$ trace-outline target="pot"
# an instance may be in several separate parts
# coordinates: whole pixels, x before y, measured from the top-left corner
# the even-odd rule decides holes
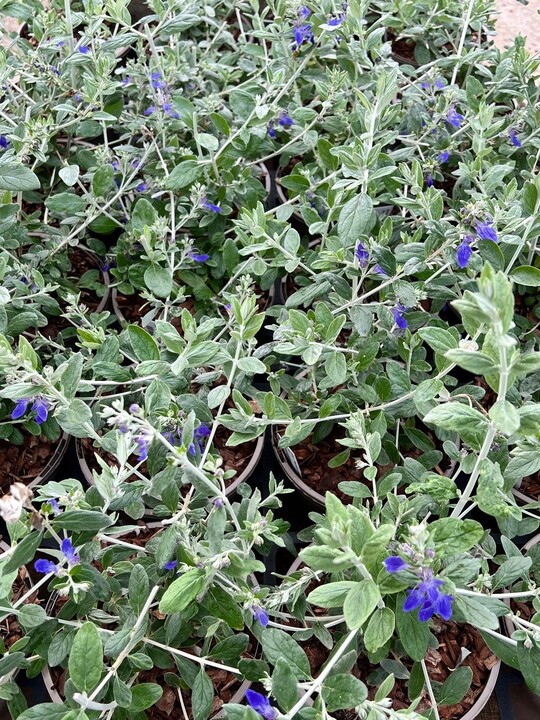
[[[257,437],[255,447],[250,460],[243,472],[233,479],[233,482],[226,488],[226,495],[229,497],[233,495],[241,484],[247,481],[251,476],[256,468],[263,453],[264,441],[264,435]],[[82,439],[76,437],[75,446],[81,470],[89,485],[93,486],[94,484],[92,471],[86,459],[83,446]],[[154,517],[154,512],[149,508],[145,508],[145,515],[149,517]]]
[[[38,485],[46,483],[54,477],[69,445],[70,437],[65,431],[56,442],[55,448],[47,463],[37,476],[28,482],[23,483],[28,487],[32,488]],[[13,481],[18,480],[14,476]],[[6,491],[9,489],[7,486]]]
[[[502,618],[504,622],[504,629],[510,638],[514,631],[518,629],[507,615]],[[529,550],[534,546],[540,543],[540,532],[531,538],[527,543],[525,543],[522,549],[522,552],[525,553]],[[509,598],[505,599],[505,603],[510,607],[511,603]],[[529,498],[528,502],[532,502]]]

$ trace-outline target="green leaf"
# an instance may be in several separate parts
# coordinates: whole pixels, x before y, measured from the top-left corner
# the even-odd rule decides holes
[[[474,449],[479,450],[484,440],[488,427],[488,420],[476,409],[459,402],[449,402],[437,406],[430,411],[424,418],[424,423],[431,423],[443,429],[457,432],[464,441]]]
[[[490,409],[488,414],[498,431],[508,436],[510,436],[518,430],[520,425],[520,416],[517,408],[506,400],[498,399]]]
[[[50,212],[58,215],[65,216],[81,213],[87,207],[87,200],[83,197],[77,195],[73,192],[65,192],[51,196],[45,201],[45,205]]]
[[[173,280],[169,269],[160,266],[156,264],[153,264],[144,271],[144,281],[146,286],[156,297],[167,298],[171,293],[173,286]]]
[[[159,360],[160,355],[158,345],[151,335],[138,325],[129,325],[127,329],[131,346],[132,346],[133,351],[139,361]]]
[[[351,589],[355,586],[355,582],[351,581],[339,581],[324,584],[316,588],[308,595],[307,599],[310,604],[325,608],[342,607],[346,596]]]
[[[202,591],[205,587],[207,578],[204,570],[197,568],[193,568],[177,579],[167,588],[159,604],[159,612],[167,614],[176,613],[184,611],[195,599]]]
[[[114,169],[108,162],[97,169],[93,176],[92,185],[93,192],[96,197],[105,196],[110,189],[114,186]]]
[[[97,686],[101,678],[103,667],[103,646],[97,628],[92,622],[86,622],[76,633],[68,660],[68,667],[70,678],[78,691],[89,693]]]
[[[369,196],[364,193],[361,193],[350,200],[344,205],[340,213],[338,221],[338,235],[343,246],[349,246],[359,240],[360,236],[366,234],[369,230],[371,226],[371,218],[373,210],[373,203]]]
[[[510,557],[501,564],[493,576],[491,590],[494,592],[501,588],[510,587],[514,582],[520,578],[527,580],[528,576],[528,571],[532,564],[532,557]]]
[[[100,530],[113,524],[113,521],[106,515],[98,511],[82,510],[68,510],[54,518],[52,522],[55,528],[59,528],[71,531],[94,533],[99,532]]]
[[[534,640],[530,647],[526,647],[523,640],[519,640],[517,646],[517,656],[520,669],[527,685],[535,694],[540,695],[540,649]]]
[[[511,278],[517,283],[529,287],[540,287],[540,269],[532,266],[520,266],[513,269],[510,274]]]
[[[41,625],[48,620],[47,614],[41,606],[33,604],[27,604],[29,605],[24,605],[19,609],[18,619],[20,623],[25,629],[29,629],[37,627]]]
[[[64,394],[68,400],[72,401],[76,394],[79,388],[81,378],[84,359],[81,353],[74,353],[69,359],[66,364],[61,376],[61,383]]]
[[[345,599],[343,609],[345,618],[347,625],[351,630],[360,628],[368,618],[376,607],[381,597],[378,587],[372,579],[365,579],[356,583],[354,587],[350,590]]]
[[[244,622],[242,614],[237,605],[229,594],[221,588],[217,586],[212,586],[205,598],[205,603],[212,615],[226,622],[229,627],[233,629],[240,630],[244,628]]]
[[[457,595],[453,604],[453,613],[457,621],[461,620],[470,624],[479,629],[486,628],[484,629],[498,630],[499,626],[499,621],[496,615],[479,599],[467,596]]]
[[[403,612],[403,604],[406,598],[406,594],[402,593],[397,596],[396,605],[396,625],[399,638],[408,656],[413,660],[417,662],[423,660],[429,644],[430,634],[428,623],[418,621],[417,613],[407,612]]]
[[[19,163],[9,161],[0,164],[0,190],[4,190],[16,192],[31,190],[36,190],[40,188],[40,182],[36,174],[27,167]]]
[[[327,358],[324,366],[326,374],[333,384],[335,386],[340,385],[345,382],[347,374],[347,369],[346,360],[344,354],[340,352],[332,352]]]
[[[62,180],[67,186],[71,186],[75,185],[79,177],[80,169],[78,165],[69,165],[64,167],[59,170],[59,175]]]
[[[487,355],[479,351],[468,351],[460,349],[454,349],[446,352],[445,357],[452,362],[470,372],[481,375],[486,375],[497,371],[498,367],[496,363]]]
[[[442,518],[432,522],[429,526],[430,536],[438,553],[443,553],[445,557],[449,557],[466,552],[471,549],[474,545],[480,541],[484,533],[483,527],[479,522],[472,520],[461,520],[457,518]]]
[[[195,679],[192,690],[192,712],[194,720],[208,720],[212,709],[214,694],[214,687],[210,678],[206,673],[204,667],[201,667]]]
[[[203,168],[199,165],[197,161],[188,159],[183,161],[172,170],[169,176],[165,179],[164,183],[165,189],[172,190],[176,190],[181,189],[190,185],[198,179],[201,174]]]
[[[252,357],[239,358],[237,365],[241,371],[250,374],[258,374],[266,372],[266,367],[264,363],[256,358]]]
[[[364,634],[364,644],[368,652],[375,652],[383,647],[388,640],[392,637],[395,626],[395,616],[391,609],[385,607],[383,608],[377,608],[370,619]]]
[[[469,689],[472,681],[473,673],[471,667],[462,666],[455,669],[448,677],[441,686],[435,690],[435,695],[438,705],[445,706],[455,705],[461,701]]]
[[[272,694],[276,699],[279,705],[283,711],[288,712],[295,704],[298,698],[297,682],[290,670],[288,662],[283,658],[278,658],[272,676]]]
[[[504,663],[514,668],[519,670],[519,663],[517,653],[517,649],[512,645],[507,642],[485,632],[480,632],[484,641],[491,651]]]
[[[65,706],[51,703],[43,703],[29,708],[18,716],[17,720],[64,720],[68,715],[72,717],[73,711]]]
[[[36,551],[40,545],[43,534],[40,532],[32,532],[22,539],[17,545],[6,561],[2,564],[1,569],[2,574],[8,574],[18,569],[33,559]]]
[[[55,417],[62,430],[76,437],[84,438],[90,436],[89,427],[93,430],[92,417],[92,412],[86,403],[79,399],[70,400],[69,407],[60,409],[56,414]]]
[[[131,689],[126,683],[119,679],[116,674],[113,680],[113,697],[119,707],[126,708],[130,707],[133,701]]]
[[[132,570],[129,578],[128,593],[129,603],[134,612],[138,615],[141,611],[148,597],[149,589],[149,579],[146,571],[143,566],[139,564],[135,564]]]
[[[436,353],[443,355],[448,351],[458,347],[458,341],[451,332],[442,328],[420,328],[417,333]]]
[[[164,689],[155,683],[139,683],[131,687],[132,696],[132,700],[128,710],[135,712],[141,712],[153,706],[161,697]]]
[[[368,693],[367,688],[362,682],[352,675],[343,673],[332,675],[325,680],[322,687],[322,696],[325,702],[327,711],[331,712],[353,708],[361,704],[367,699]]]
[[[264,654],[269,662],[275,665],[281,657],[287,662],[291,673],[298,679],[304,680],[310,677],[310,667],[308,659],[305,653],[297,642],[287,633],[279,629],[273,628],[267,628],[262,635],[261,642]]]

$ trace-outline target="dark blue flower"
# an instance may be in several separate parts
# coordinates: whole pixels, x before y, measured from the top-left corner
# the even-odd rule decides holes
[[[90,53],[90,47],[85,45],[81,45],[78,49],[78,52],[82,54],[86,54]]]
[[[140,435],[135,438],[136,446],[135,453],[140,461],[146,460],[148,456],[148,450],[153,438],[152,434],[144,429]]]
[[[405,330],[408,326],[407,320],[403,317],[403,313],[408,309],[401,303],[397,303],[397,305],[390,310],[392,314],[396,325],[400,330]]]
[[[276,709],[272,707],[267,697],[253,690],[246,690],[246,698],[249,705],[254,710],[266,720],[276,720],[278,716],[278,713]]]
[[[155,72],[151,73],[151,84],[154,89],[159,90],[166,88],[166,82],[162,78],[162,74],[159,70]]]
[[[269,136],[269,137],[274,138],[276,137],[276,130],[274,126],[274,120],[270,120],[267,127],[267,132]]]
[[[135,191],[141,193],[146,191],[150,188],[149,187],[148,183],[144,182],[141,182],[140,184],[135,187]]]
[[[252,605],[251,610],[255,620],[259,622],[263,627],[267,627],[269,620],[268,614],[264,609],[257,605]]]
[[[355,256],[358,261],[360,267],[363,268],[367,267],[369,260],[369,252],[365,248],[363,243],[359,242],[356,247],[355,252]]]
[[[456,259],[458,264],[461,269],[463,269],[467,266],[469,261],[472,254],[471,241],[472,243],[473,238],[469,236],[465,237],[457,248],[456,253]]]
[[[165,113],[171,117],[175,119],[179,119],[180,115],[173,109],[173,104],[169,101],[162,103],[162,108]]]
[[[457,110],[452,106],[449,110],[446,117],[448,121],[454,128],[459,129],[464,120],[464,116],[457,112]]]
[[[52,561],[44,559],[37,559],[34,564],[34,568],[36,572],[44,574],[53,573],[57,574],[58,570],[58,566]]]
[[[427,173],[424,177],[425,181],[427,187],[432,187],[433,185],[433,177],[431,173]]]
[[[476,227],[476,231],[479,238],[485,240],[489,240],[498,243],[498,237],[497,232],[493,226],[493,220],[485,220],[477,223]]]
[[[121,84],[125,87],[126,86],[132,82],[132,80],[131,76],[128,75],[123,79]]]
[[[204,197],[201,201],[201,207],[202,207],[215,213],[221,213],[222,211],[220,207],[219,206],[212,203],[205,198]]]
[[[78,564],[80,561],[79,555],[77,553],[70,539],[65,537],[61,544],[61,550],[68,563],[70,566]]]
[[[436,79],[434,84],[436,89],[440,90],[444,89],[445,85],[443,80],[439,78],[437,79]]]
[[[388,573],[396,573],[406,569],[408,565],[401,557],[397,556],[390,556],[383,561],[384,567]]]
[[[40,397],[36,397],[30,409],[36,413],[36,422],[40,425],[47,421],[48,413],[48,404],[46,400]]]
[[[290,117],[286,111],[281,111],[278,116],[278,124],[283,127],[287,128],[292,126],[294,122],[292,118]]]
[[[138,158],[134,158],[131,162],[130,164],[133,169],[139,169],[141,168],[143,164],[142,159]]]
[[[418,616],[419,620],[423,622],[427,621],[436,613],[445,620],[450,620],[452,613],[452,608],[453,596],[440,592],[440,588],[443,584],[442,580],[434,578],[432,571],[428,569],[423,572],[423,580],[413,589],[408,591],[407,597],[404,603],[403,608],[404,612],[410,612],[420,607]]]
[[[311,12],[306,6],[300,6],[297,12],[298,17],[302,19],[306,19],[310,16]]]
[[[176,568],[178,564],[177,560],[172,560],[167,562],[163,565],[163,569],[166,570],[172,570]]]
[[[4,150],[7,149],[8,145],[8,141],[6,137],[4,135],[0,135],[0,148]]]
[[[151,115],[157,111],[157,107],[153,105],[145,109],[143,114],[146,116],[150,116]]]
[[[426,80],[423,80],[420,85],[421,89],[426,90],[430,90],[431,88],[430,82]]]
[[[30,398],[22,398],[17,401],[15,407],[12,412],[11,417],[14,420],[16,420],[23,416],[26,412],[30,402]]]
[[[443,150],[436,158],[436,160],[441,164],[443,164],[447,162],[449,158],[450,154],[448,150]]]
[[[370,274],[376,274],[380,275],[384,277],[388,277],[388,273],[378,264],[377,264],[373,266],[374,267],[370,270]]]
[[[113,159],[110,163],[114,171],[114,172],[118,172],[119,168],[119,161],[115,159]]]
[[[514,146],[519,148],[522,147],[522,144],[517,136],[517,132],[514,128],[510,128],[508,132],[510,139],[510,140]]]
[[[57,500],[53,498],[52,499],[48,499],[46,502],[50,505],[52,510],[55,514],[59,514],[61,511]]]
[[[337,17],[328,19],[326,24],[333,27],[336,27],[342,24],[346,18],[346,16],[344,12]]]

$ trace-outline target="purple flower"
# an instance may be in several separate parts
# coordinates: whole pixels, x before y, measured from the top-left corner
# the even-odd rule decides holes
[[[118,172],[119,168],[119,162],[117,159],[113,159],[110,163],[114,171],[114,172]]]
[[[346,16],[344,12],[337,17],[328,19],[326,24],[333,27],[336,27],[342,24],[346,18]]]
[[[40,425],[46,422],[48,415],[48,404],[46,400],[38,396],[34,401],[32,405],[31,410],[36,413],[36,422]]]
[[[132,403],[129,407],[129,413],[133,415],[140,413],[141,409],[139,405],[136,403]]]
[[[450,154],[448,150],[443,150],[436,158],[436,160],[441,164],[443,164],[447,162]]]
[[[0,148],[4,150],[7,149],[8,145],[8,141],[6,137],[4,135],[0,135]]]
[[[293,120],[288,114],[286,111],[281,111],[278,116],[278,124],[283,127],[287,128],[292,126],[294,121]]]
[[[400,330],[405,330],[408,326],[407,320],[403,317],[403,313],[408,309],[401,303],[397,303],[397,305],[390,310],[392,314],[396,325]]]
[[[464,120],[464,116],[457,112],[453,105],[449,110],[447,114],[447,120],[454,128],[459,129],[461,125]]]
[[[439,78],[435,81],[435,88],[439,90],[440,90],[444,89],[445,85],[443,80]]]
[[[489,219],[489,220],[478,222],[476,226],[476,231],[480,239],[487,240],[497,243],[498,241],[498,236],[496,231],[493,225],[493,221]]]
[[[207,198],[203,198],[200,203],[203,208],[215,213],[220,213],[222,212],[221,208],[217,205],[214,204],[207,200]]]
[[[276,137],[276,131],[274,127],[274,120],[270,120],[267,127],[267,132],[269,137],[274,138]]]
[[[469,236],[465,237],[457,248],[456,253],[456,259],[458,264],[461,269],[463,269],[467,266],[469,261],[472,254],[471,241],[472,243],[473,238]]]
[[[162,78],[162,74],[159,70],[155,72],[151,73],[151,84],[153,88],[157,90],[161,90],[166,87],[166,83]]]
[[[151,115],[157,111],[157,107],[153,105],[145,109],[143,114],[146,116],[150,116]]]
[[[201,262],[205,262],[211,257],[207,254],[201,253],[196,252],[195,250],[191,250],[188,254],[188,257],[193,260],[193,261],[203,263]]]
[[[306,6],[300,6],[298,10],[297,14],[300,19],[306,19],[310,16],[311,12]]]
[[[163,565],[163,569],[166,570],[172,570],[176,568],[178,563],[177,562],[176,560],[172,560],[167,562]]]
[[[436,613],[445,620],[450,620],[452,613],[452,607],[453,597],[447,594],[441,593],[440,588],[443,584],[442,580],[434,578],[432,571],[428,569],[423,571],[423,580],[413,589],[408,591],[408,594],[403,606],[403,610],[408,613],[420,607],[418,617],[421,622],[426,622]]]
[[[278,716],[278,712],[271,705],[267,697],[253,690],[246,690],[246,698],[249,705],[254,710],[266,720],[276,720]]]
[[[123,79],[121,84],[125,87],[126,86],[132,82],[132,80],[131,76],[128,75],[127,77]]]
[[[165,113],[171,117],[175,119],[179,119],[180,115],[174,110],[171,102],[168,101],[163,103],[162,108]]]
[[[250,609],[254,617],[254,619],[260,623],[262,627],[267,627],[269,620],[268,614],[264,609],[257,605],[253,605]]]
[[[18,400],[12,412],[11,417],[13,420],[17,420],[25,414],[28,406],[30,402],[30,398],[23,398]]]
[[[218,509],[223,507],[224,506],[224,502],[222,498],[218,497],[214,499],[213,502],[214,507],[218,508]]]
[[[378,264],[377,264],[373,266],[374,267],[370,270],[370,274],[376,274],[380,275],[384,277],[388,277],[388,273]]]
[[[141,193],[146,191],[150,188],[149,187],[148,183],[144,182],[141,182],[140,184],[135,187],[135,191]]]
[[[424,177],[425,181],[427,187],[432,187],[433,185],[433,178],[431,173],[427,173]]]
[[[85,45],[81,45],[78,49],[78,52],[82,54],[86,54],[90,53],[90,47]]]
[[[52,573],[57,574],[58,570],[58,566],[52,561],[44,559],[37,559],[34,564],[34,569],[39,573],[45,574]]]
[[[426,90],[430,90],[431,86],[429,81],[423,80],[420,85],[421,89]]]
[[[136,158],[132,160],[130,164],[133,169],[139,169],[142,167],[143,163],[141,159],[140,158]]]
[[[308,23],[304,24],[296,24],[293,29],[293,35],[295,42],[293,46],[293,50],[298,50],[304,42],[309,42],[314,43],[314,36],[312,30],[312,25]]]
[[[514,146],[519,148],[523,146],[521,142],[517,136],[517,132],[514,128],[510,128],[508,132],[510,139],[510,140]]]
[[[75,549],[70,539],[65,537],[61,544],[61,550],[68,563],[70,566],[78,564],[80,561],[79,555],[77,554]]]
[[[57,500],[53,498],[52,499],[48,499],[46,502],[50,505],[52,510],[55,514],[59,514],[61,511]]]
[[[147,430],[143,429],[140,435],[135,438],[136,446],[135,453],[140,461],[146,460],[148,456],[148,450],[153,438],[153,436],[151,432]]]
[[[363,268],[367,267],[369,260],[369,252],[365,248],[363,243],[359,242],[356,247],[355,252],[355,257],[358,261],[360,267]]]
[[[388,573],[396,573],[406,569],[408,565],[401,557],[397,556],[390,556],[383,561],[384,567]]]
[[[65,41],[61,40],[56,43],[57,48],[58,47],[61,48],[65,46]]]

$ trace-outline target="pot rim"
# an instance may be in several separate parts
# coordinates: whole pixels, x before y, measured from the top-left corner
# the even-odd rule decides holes
[[[255,438],[256,444],[248,464],[240,474],[234,478],[232,483],[226,489],[226,496],[230,497],[235,493],[239,486],[248,480],[255,470],[262,456],[263,452],[265,435],[264,433],[257,438]],[[84,455],[82,438],[75,438],[75,444],[76,454],[83,474],[89,485],[94,486],[93,474]],[[154,511],[145,507],[145,517],[154,517]]]

